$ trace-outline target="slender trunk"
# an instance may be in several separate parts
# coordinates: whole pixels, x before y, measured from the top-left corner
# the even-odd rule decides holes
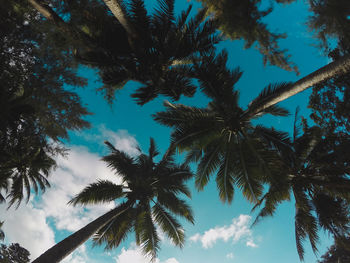
[[[305,90],[306,89],[322,82],[336,76],[340,76],[350,72],[350,55],[347,55],[319,69],[299,80],[277,95],[266,99],[265,103],[260,107],[255,109],[253,112],[250,112],[247,114],[254,115],[259,112],[292,96],[296,94]]]
[[[138,35],[136,32],[135,28],[133,27],[125,13],[125,10],[122,3],[122,0],[103,0],[108,7],[126,31],[131,39],[136,39]]]
[[[29,3],[42,15],[48,20],[52,22],[56,25],[58,29],[62,31],[62,33],[70,35],[73,39],[78,39],[83,41],[85,46],[90,46],[91,42],[89,37],[86,34],[79,30],[71,26],[64,21],[50,6],[44,3],[39,0],[28,0]]]
[[[55,245],[49,249],[31,263],[56,263],[62,260],[81,245],[86,241],[101,228],[111,221],[111,220],[127,210],[131,205],[131,204],[127,202],[117,207],[101,216],[71,235]]]

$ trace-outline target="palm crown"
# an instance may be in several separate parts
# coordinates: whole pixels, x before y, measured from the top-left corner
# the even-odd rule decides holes
[[[252,118],[268,113],[281,116],[288,115],[287,111],[277,106],[273,106],[254,114],[250,114],[266,96],[285,86],[285,84],[267,87],[249,106],[248,111],[243,111],[238,104],[238,91],[234,90],[234,85],[239,79],[242,73],[237,69],[232,71],[226,68],[227,53],[224,51],[216,56],[212,54],[200,63],[196,63],[194,71],[200,82],[202,91],[212,100],[206,108],[191,107],[166,103],[167,111],[154,114],[155,120],[163,124],[174,128],[172,135],[173,146],[181,150],[189,150],[186,161],[199,161],[196,177],[196,185],[200,190],[206,185],[211,174],[217,172],[216,180],[220,197],[224,201],[232,201],[235,185],[241,188],[245,196],[251,201],[257,201],[263,190],[263,183],[268,182],[278,171],[279,163],[276,151],[272,149],[271,144],[277,147],[283,147],[284,134],[271,129],[260,126],[254,127],[251,123]]]
[[[255,223],[262,217],[273,215],[279,203],[291,199],[291,193],[295,200],[295,230],[297,251],[302,261],[304,253],[303,242],[308,237],[312,248],[317,253],[318,231],[321,228],[337,237],[348,233],[350,224],[349,211],[350,194],[349,196],[350,181],[348,175],[350,172],[348,165],[349,156],[346,149],[350,146],[350,141],[344,138],[337,142],[332,141],[334,138],[322,136],[321,130],[317,127],[309,128],[304,121],[304,135],[298,136],[298,129],[295,124],[293,139],[290,139],[290,149],[281,153],[284,163],[285,174],[280,180],[275,182],[260,201],[260,204],[265,201],[264,206],[257,216]]]
[[[144,252],[154,258],[159,247],[159,236],[155,224],[158,224],[160,228],[170,239],[176,245],[182,247],[184,243],[184,231],[180,224],[174,215],[180,216],[192,223],[194,222],[191,209],[183,199],[179,198],[180,194],[190,197],[190,192],[184,182],[193,176],[187,165],[175,165],[173,158],[173,153],[169,152],[161,159],[159,163],[154,163],[154,158],[159,154],[152,138],[150,142],[149,155],[141,154],[135,158],[131,157],[125,153],[114,148],[110,143],[106,142],[112,152],[107,156],[102,158],[112,170],[121,178],[123,183],[118,185],[106,180],[101,180],[88,186],[80,193],[69,202],[75,205],[78,204],[91,204],[109,202],[121,198],[121,202],[118,206],[120,211],[118,216],[115,217],[95,234],[94,241],[98,244],[105,243],[108,250],[118,246],[126,237],[131,230],[135,231],[136,243],[141,246]]]
[[[106,92],[107,98],[113,99],[115,91],[124,86],[127,81],[133,80],[143,84],[132,96],[136,99],[139,104],[144,104],[160,95],[165,95],[175,100],[179,99],[180,95],[192,96],[196,90],[191,81],[192,75],[191,62],[194,56],[211,51],[220,40],[213,21],[209,20],[205,21],[205,10],[200,11],[194,17],[189,18],[191,6],[176,18],[174,10],[174,0],[158,0],[158,6],[153,14],[149,15],[142,0],[132,0],[129,5],[123,5],[123,9],[128,20],[137,34],[129,36],[114,17],[108,16],[101,17],[93,14],[88,15],[85,24],[90,28],[89,33],[96,47],[85,52],[79,53],[78,56],[83,63],[99,68],[104,87],[101,89]],[[104,29],[94,29],[96,22],[103,18]]]

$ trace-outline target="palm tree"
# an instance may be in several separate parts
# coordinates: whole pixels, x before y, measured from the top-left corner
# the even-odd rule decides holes
[[[344,56],[324,66],[299,80],[294,83],[289,85],[282,89],[277,93],[271,95],[265,98],[265,99],[258,108],[254,109],[255,110],[248,113],[253,115],[257,112],[265,110],[264,109],[276,104],[311,87],[321,83],[334,77],[349,74],[350,70],[350,55],[344,55]]]
[[[234,86],[242,74],[238,69],[231,71],[226,68],[227,53],[224,51],[217,56],[212,54],[204,61],[195,65],[195,75],[200,81],[202,91],[212,100],[206,108],[193,107],[177,104],[165,103],[167,110],[154,115],[155,120],[174,129],[171,136],[173,147],[183,151],[189,151],[186,160],[199,162],[195,181],[197,188],[201,190],[208,182],[211,174],[216,173],[216,180],[221,200],[231,202],[233,197],[235,185],[242,189],[243,193],[248,200],[256,202],[263,190],[263,184],[268,182],[280,172],[278,157],[275,150],[269,150],[269,144],[279,144],[279,147],[283,147],[284,134],[271,129],[260,126],[255,127],[251,124],[251,120],[263,114],[271,114],[279,116],[285,116],[289,113],[281,107],[272,106],[252,115],[246,114],[238,104],[238,91],[234,90]],[[248,109],[255,109],[264,98],[284,88],[287,84],[283,83],[269,86],[250,104]]]
[[[174,160],[174,152],[168,151],[158,163],[154,163],[154,159],[158,154],[153,138],[151,139],[148,155],[142,153],[136,158],[131,157],[127,154],[114,148],[110,143],[106,142],[112,153],[101,159],[122,179],[123,183],[118,185],[106,180],[100,180],[88,186],[71,200],[69,204],[78,205],[97,204],[105,202],[110,202],[117,199],[122,199],[116,207],[65,239],[48,250],[32,263],[47,262],[58,262],[66,256],[92,236],[96,244],[106,244],[106,249],[116,248],[126,237],[132,229],[135,233],[136,243],[141,246],[143,251],[154,259],[159,248],[159,237],[155,224],[159,225],[160,229],[166,234],[175,245],[182,247],[184,243],[184,230],[174,215],[183,217],[190,222],[194,222],[191,209],[178,195],[183,194],[190,198],[190,192],[184,182],[193,176],[187,165],[175,165]]]
[[[304,254],[303,242],[307,237],[315,254],[317,252],[318,234],[319,228],[327,231],[336,237],[341,236],[349,232],[350,228],[349,206],[350,198],[349,192],[350,186],[350,180],[348,176],[350,169],[348,165],[349,155],[347,152],[350,145],[350,138],[343,138],[336,143],[332,137],[322,136],[321,130],[317,127],[308,128],[304,123],[304,135],[298,136],[298,129],[295,124],[293,139],[290,139],[290,150],[281,151],[281,156],[284,161],[284,168],[285,172],[284,176],[274,183],[260,201],[256,207],[265,202],[254,223],[258,222],[260,218],[273,215],[278,205],[282,202],[288,200],[293,196],[295,201],[295,233],[297,250],[301,261],[303,260]]]
[[[126,9],[122,1],[105,1],[116,16],[118,20],[108,14],[104,7],[91,0],[86,3],[95,6],[97,10],[105,10],[97,14],[92,10],[88,10],[83,13],[75,11],[74,15],[85,18],[77,23],[77,19],[72,14],[77,7],[71,4],[66,8],[70,10],[71,21],[54,22],[57,14],[49,16],[54,11],[48,6],[43,4],[38,0],[30,0],[33,6],[47,18],[56,24],[65,23],[64,30],[72,28],[73,35],[83,30],[88,33],[88,38],[82,34],[83,41],[88,42],[90,47],[76,50],[76,56],[80,62],[99,69],[99,73],[104,85],[101,89],[110,101],[114,98],[115,91],[121,88],[130,80],[138,81],[141,85],[132,96],[142,105],[160,95],[165,95],[177,101],[181,95],[192,96],[196,88],[192,81],[192,69],[190,65],[195,56],[197,57],[214,49],[214,45],[220,41],[214,22],[210,20],[205,21],[205,10],[200,11],[193,18],[189,18],[191,6],[176,17],[174,11],[174,1],[158,1],[159,7],[149,16],[142,0],[132,0]]]

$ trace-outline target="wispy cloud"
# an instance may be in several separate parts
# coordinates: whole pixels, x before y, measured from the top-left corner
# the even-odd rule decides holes
[[[252,230],[249,227],[249,223],[252,218],[248,215],[243,214],[236,218],[233,218],[232,223],[228,226],[217,226],[206,231],[205,230],[204,234],[197,233],[189,238],[193,242],[201,242],[203,248],[207,249],[212,247],[219,240],[223,240],[221,241],[227,242],[231,240],[234,244],[240,240],[246,240],[246,245],[252,247],[257,247],[253,240]]]
[[[12,243],[19,243],[24,247],[30,251],[32,260],[34,259],[55,243],[55,232],[58,230],[66,230],[72,232],[77,230],[115,206],[114,202],[101,205],[82,207],[79,206],[75,207],[67,205],[67,202],[89,184],[94,182],[98,179],[107,179],[117,183],[121,183],[120,178],[103,163],[100,155],[92,152],[87,147],[76,146],[72,146],[67,157],[57,157],[58,168],[51,174],[49,179],[51,186],[40,198],[32,198],[28,204],[22,204],[17,210],[13,209],[6,210],[6,205],[0,205],[1,220],[6,221],[3,228],[6,234],[7,242]],[[137,144],[135,138],[123,131],[119,131],[114,134],[108,130],[109,140],[121,150],[133,154],[136,149],[131,150],[132,146]],[[90,262],[83,247],[63,262],[86,263]],[[118,145],[118,137],[121,142]],[[109,139],[113,137],[115,141]]]
[[[234,258],[234,254],[232,253],[228,253],[226,256],[227,259],[233,259]]]
[[[142,250],[134,243],[132,243],[128,249],[122,248],[121,253],[115,258],[116,262],[117,263],[149,263],[151,259],[146,257],[145,256],[142,252]],[[156,258],[154,262],[155,263],[180,263],[174,258],[169,258],[164,261],[160,261],[160,259]]]
[[[103,125],[100,125],[97,130],[98,130],[97,133],[90,133],[92,132],[86,133],[86,132],[81,134],[81,135],[86,141],[98,143],[100,145],[102,145],[105,140],[109,141],[115,147],[119,150],[124,151],[131,155],[138,155],[139,151],[137,150],[138,144],[136,138],[132,135],[126,130],[121,129],[115,132],[107,128]]]

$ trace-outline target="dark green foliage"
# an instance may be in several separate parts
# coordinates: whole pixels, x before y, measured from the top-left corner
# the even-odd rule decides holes
[[[122,213],[111,220],[108,224],[104,226],[95,234],[94,239],[96,244],[106,244],[106,249],[111,249],[117,247],[126,237],[133,230],[136,236],[136,243],[141,246],[142,250],[152,258],[154,259],[159,248],[160,239],[155,224],[158,224],[160,228],[176,246],[182,247],[185,240],[184,231],[175,216],[183,217],[193,224],[194,221],[191,209],[184,201],[177,196],[183,194],[190,197],[190,191],[184,183],[193,176],[187,165],[176,165],[174,162],[174,152],[168,151],[160,161],[159,163],[154,163],[153,158],[159,154],[153,139],[151,139],[149,151],[148,155],[142,153],[137,157],[132,157],[127,154],[116,149],[108,142],[106,142],[112,153],[102,158],[107,164],[116,174],[122,178],[123,184],[117,185],[109,181],[99,181],[90,185],[69,202],[74,205],[81,204],[101,203],[106,202],[121,198],[124,201],[119,207]]]
[[[217,34],[215,24],[210,20],[204,21],[204,11],[200,11],[196,16],[189,18],[191,7],[184,11],[177,17],[174,13],[174,1],[158,1],[158,6],[152,14],[147,13],[143,1],[139,0],[133,0],[124,6],[126,16],[131,25],[136,31],[136,36],[129,36],[115,17],[108,12],[105,5],[99,1],[89,0],[81,0],[79,1],[52,1],[59,14],[63,17],[69,17],[66,22],[72,29],[85,32],[89,38],[83,39],[82,43],[72,44],[76,49],[75,55],[81,63],[98,69],[104,86],[100,89],[105,93],[106,97],[110,102],[114,99],[115,91],[121,88],[130,80],[138,81],[141,85],[132,95],[136,100],[138,104],[144,104],[160,95],[166,96],[178,101],[181,95],[193,96],[195,89],[192,79],[192,71],[190,65],[194,56],[208,52],[214,48],[214,44],[218,43],[220,39]],[[88,48],[84,47],[84,41],[87,42]]]
[[[3,1],[0,10],[1,14],[0,61],[0,112],[1,116],[0,133],[0,188],[1,192],[0,201],[5,201],[6,197],[3,193],[8,193],[9,206],[17,202],[18,206],[23,198],[29,199],[31,191],[37,192],[49,186],[47,179],[50,171],[55,165],[54,156],[63,152],[63,148],[59,145],[60,139],[68,139],[68,130],[79,130],[90,125],[82,118],[89,113],[81,104],[80,99],[75,92],[64,89],[64,85],[84,86],[86,81],[76,75],[76,70],[68,54],[69,50],[53,45],[47,37],[47,33],[42,33],[41,28],[47,26],[45,22],[37,19],[33,13],[17,3],[10,1]]]
[[[254,127],[251,123],[251,119],[261,115],[269,113],[284,117],[288,112],[276,106],[267,109],[263,112],[259,112],[255,115],[248,114],[250,108],[260,104],[264,97],[260,96],[249,106],[248,111],[244,111],[238,105],[238,91],[234,90],[234,86],[242,74],[238,69],[230,70],[226,68],[227,53],[224,51],[216,56],[212,54],[203,59],[201,63],[196,63],[194,69],[195,75],[199,80],[201,90],[212,100],[206,108],[191,107],[179,104],[175,105],[168,102],[165,105],[167,110],[154,115],[155,120],[164,125],[174,128],[171,137],[173,147],[181,151],[188,151],[187,162],[198,162],[195,184],[200,191],[207,184],[212,174],[216,173],[216,180],[221,200],[231,202],[234,194],[234,186],[240,188],[247,199],[254,202],[262,195],[263,183],[267,183],[280,172],[280,163],[278,159],[277,152],[280,140],[282,145],[285,135],[270,129],[261,127]],[[264,92],[274,93],[275,89],[268,88]],[[273,149],[270,145],[277,145]]]
[[[278,45],[278,40],[285,37],[286,35],[270,32],[266,24],[262,22],[262,19],[272,11],[272,7],[262,11],[259,7],[261,0],[221,0],[217,1],[205,0],[198,0],[208,9],[206,14],[213,17],[211,18],[218,24],[218,28],[222,31],[225,36],[233,40],[242,39],[245,41],[245,48],[249,48],[256,43],[257,43],[256,47],[263,56],[264,64],[268,63],[290,71],[298,71],[296,66],[289,61],[289,55],[286,55],[286,50],[282,50]],[[276,2],[291,3],[293,0],[276,1]]]
[[[30,255],[29,251],[22,247],[17,243],[14,243],[7,246],[3,244],[0,245],[0,263],[29,263],[30,261],[29,257]]]
[[[278,205],[284,201],[289,200],[291,195],[295,198],[295,231],[297,251],[301,260],[303,260],[304,252],[303,243],[305,239],[309,239],[312,248],[315,253],[317,252],[318,234],[320,229],[327,231],[335,237],[349,233],[350,227],[349,207],[350,197],[349,192],[350,186],[348,161],[350,156],[346,151],[350,145],[350,139],[345,137],[334,141],[334,137],[327,137],[322,134],[322,130],[317,126],[309,128],[304,120],[304,135],[295,135],[293,140],[285,143],[291,147],[279,152],[285,164],[285,172],[282,177],[277,180],[270,186],[269,190],[260,201],[260,205],[265,201],[264,206],[256,218],[255,223],[262,217],[273,215]],[[295,125],[294,130],[298,130],[297,125]]]
[[[321,46],[325,49],[326,54],[333,49],[331,42],[335,39],[338,41],[337,45],[341,52],[350,51],[350,21],[349,17],[350,13],[350,6],[348,0],[309,0],[310,5],[310,9],[313,13],[313,16],[310,17],[308,23],[310,29],[315,32],[315,36],[321,41]]]
[[[337,237],[335,240],[334,245],[331,246],[325,254],[320,258],[323,258],[317,262],[320,263],[343,263],[350,262],[350,237],[347,237],[343,236],[341,237]]]
[[[311,108],[312,112],[311,117],[315,123],[331,134],[342,136],[346,136],[350,134],[350,121],[349,117],[350,107],[350,75],[348,74],[340,77],[335,77],[331,79],[313,87],[313,91],[311,95],[308,107]],[[331,55],[333,59],[337,59],[339,56],[339,52],[337,55],[337,51],[333,51]]]

